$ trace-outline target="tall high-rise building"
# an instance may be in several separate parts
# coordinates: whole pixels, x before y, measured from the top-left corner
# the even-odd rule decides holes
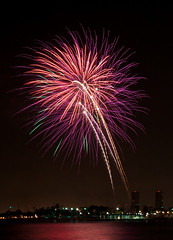
[[[133,213],[138,213],[140,208],[139,193],[139,191],[138,193],[135,189],[132,193],[131,198],[131,202],[132,200],[131,205],[131,209]]]
[[[157,190],[155,194],[155,208],[158,209],[162,209],[163,207],[163,192],[162,192],[159,190]]]

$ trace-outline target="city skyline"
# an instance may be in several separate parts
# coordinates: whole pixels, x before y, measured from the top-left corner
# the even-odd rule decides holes
[[[27,47],[31,48],[36,46],[36,40],[52,42],[55,36],[66,36],[66,27],[72,30],[80,30],[80,24],[97,32],[99,37],[102,36],[103,28],[110,33],[110,40],[119,37],[118,46],[127,48],[136,53],[130,58],[139,63],[136,69],[137,73],[147,79],[140,82],[139,87],[150,96],[140,104],[149,109],[148,115],[138,113],[136,117],[145,128],[145,132],[138,132],[138,135],[132,135],[135,146],[134,150],[126,143],[118,139],[118,143],[121,157],[129,182],[130,190],[135,189],[139,192],[142,205],[155,206],[154,192],[159,189],[164,193],[164,204],[166,208],[172,205],[173,201],[172,183],[173,179],[172,171],[173,167],[172,155],[172,137],[173,127],[172,122],[173,116],[172,83],[172,46],[173,38],[172,29],[173,19],[170,6],[151,3],[149,4],[141,3],[137,5],[129,2],[128,4],[119,3],[115,4],[95,4],[82,7],[78,5],[75,9],[72,5],[64,6],[62,2],[58,8],[35,6],[30,5],[26,8],[21,6],[16,7],[15,13],[12,8],[4,7],[5,15],[1,21],[2,26],[1,49],[1,69],[0,73],[1,85],[1,107],[2,111],[1,124],[1,136],[0,212],[4,211],[11,205],[16,205],[20,208],[25,208],[44,206],[51,206],[55,203],[77,206],[91,204],[112,206],[118,204],[126,206],[131,204],[117,171],[112,173],[115,184],[115,193],[112,192],[108,175],[105,169],[105,164],[101,154],[99,154],[99,162],[91,161],[87,154],[82,157],[80,165],[72,164],[71,156],[64,162],[64,155],[60,155],[56,161],[53,160],[51,150],[44,157],[38,146],[40,139],[31,142],[25,127],[27,118],[26,114],[14,115],[25,106],[25,97],[17,94],[15,89],[23,87],[24,79],[17,75],[21,73],[18,67],[27,63],[19,55],[24,54]]]
[[[108,208],[115,208],[118,206],[124,209],[125,207],[127,208],[126,211],[130,211],[132,213],[136,213],[143,209],[147,207],[150,209],[155,209],[159,210],[168,209],[172,209],[173,207],[173,202],[172,205],[165,207],[164,204],[164,192],[158,189],[157,190],[153,192],[153,200],[154,204],[153,205],[149,205],[145,204],[142,200],[143,204],[141,204],[141,201],[140,192],[133,190],[131,193],[131,200],[129,204],[129,205],[114,204],[113,206],[104,205]],[[14,211],[18,210],[27,211],[32,211],[33,209],[40,208],[51,208],[51,206],[36,206],[38,207],[33,206],[29,208],[25,208],[21,209],[20,208],[17,203],[13,205],[9,205],[7,209],[4,211]],[[63,209],[64,208],[69,208],[67,209],[76,208],[87,207],[97,205],[91,203],[88,205],[82,205],[78,206],[66,205],[63,204],[59,205],[58,200],[56,204],[55,202],[54,205],[57,205]],[[101,204],[100,206],[102,206]]]
[[[140,193],[135,190],[131,194],[131,206],[127,208],[123,206],[119,205],[115,205],[114,207],[104,206],[103,205],[99,206],[95,205],[74,207],[75,206],[61,206],[57,203],[52,206],[46,206],[48,207],[43,206],[38,208],[34,207],[31,210],[23,211],[20,209],[14,209],[11,205],[8,210],[0,214],[0,220],[17,220],[21,221],[25,220],[34,221],[43,221],[64,222],[68,221],[72,222],[97,220],[106,221],[110,220],[121,221],[128,221],[126,222],[135,221],[142,221],[146,222],[151,221],[172,221],[173,217],[173,206],[168,208],[164,208],[163,199],[163,193],[159,189],[155,193],[155,207],[145,205],[141,207],[140,200]]]

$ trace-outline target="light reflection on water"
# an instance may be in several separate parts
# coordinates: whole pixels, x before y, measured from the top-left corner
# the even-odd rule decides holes
[[[172,239],[173,233],[173,226],[169,227],[154,225],[148,225],[144,223],[137,224],[127,223],[106,222],[102,222],[98,223],[94,222],[92,223],[32,223],[10,224],[4,224],[0,225],[0,239],[3,240],[130,240],[159,239]]]

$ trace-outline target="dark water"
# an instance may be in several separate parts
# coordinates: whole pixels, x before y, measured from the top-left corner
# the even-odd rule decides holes
[[[173,240],[173,224],[169,223],[132,223],[110,222],[96,222],[92,223],[12,223],[0,223],[0,240],[142,240],[146,239],[151,240]]]

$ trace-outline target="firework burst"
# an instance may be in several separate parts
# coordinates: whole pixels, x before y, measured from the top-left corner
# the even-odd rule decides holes
[[[34,109],[34,118],[32,121],[33,126],[30,134],[35,138],[42,134],[43,138],[42,146],[46,151],[50,148],[54,148],[54,158],[64,147],[68,155],[73,149],[74,158],[77,162],[80,159],[82,151],[86,151],[93,156],[97,157],[97,150],[101,149],[108,171],[113,190],[114,187],[109,160],[111,158],[116,164],[118,170],[125,185],[126,189],[128,189],[127,179],[114,142],[116,135],[133,145],[133,143],[128,135],[126,129],[136,127],[142,128],[140,124],[133,120],[134,112],[142,109],[138,106],[138,99],[144,96],[141,92],[132,89],[132,85],[136,84],[140,77],[131,74],[131,68],[135,66],[135,63],[128,63],[128,59],[130,55],[127,50],[123,52],[123,48],[116,51],[117,38],[112,43],[108,44],[108,36],[103,35],[100,47],[98,47],[97,35],[92,35],[90,31],[84,31],[84,41],[82,41],[78,33],[69,31],[71,38],[71,44],[62,38],[57,38],[54,45],[47,43],[40,43],[40,47],[35,49],[32,58],[32,62],[25,73],[31,77],[25,84],[26,89],[29,90],[31,98],[33,101],[28,107]]]

